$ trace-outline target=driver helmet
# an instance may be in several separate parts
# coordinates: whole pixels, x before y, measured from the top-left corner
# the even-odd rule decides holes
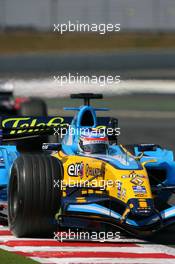
[[[78,143],[78,146],[79,152],[87,155],[92,154],[107,154],[108,152],[109,144],[108,137],[99,133],[98,130],[91,130],[87,132],[89,133],[84,133],[80,135]]]

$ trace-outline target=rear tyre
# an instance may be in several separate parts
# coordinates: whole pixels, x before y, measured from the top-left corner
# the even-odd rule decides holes
[[[8,218],[10,229],[16,237],[38,237],[53,236],[53,233],[56,228],[56,222],[54,219],[55,214],[59,211],[61,204],[61,190],[56,186],[55,188],[54,184],[59,182],[62,178],[63,174],[63,168],[61,162],[54,157],[42,154],[41,155],[37,154],[32,155],[30,154],[22,154],[14,163],[11,172],[8,190]]]

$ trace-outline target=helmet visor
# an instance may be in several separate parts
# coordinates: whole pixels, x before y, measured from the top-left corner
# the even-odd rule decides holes
[[[104,143],[106,144],[86,144],[81,146],[83,147],[81,147],[84,152],[92,154],[107,154],[108,148],[108,144]]]

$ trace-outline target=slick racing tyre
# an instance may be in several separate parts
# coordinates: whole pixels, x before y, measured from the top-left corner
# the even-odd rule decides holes
[[[47,116],[47,108],[46,104],[42,99],[36,98],[30,98],[29,101],[24,102],[22,103],[20,108],[18,112],[18,115],[23,116]]]
[[[57,226],[55,218],[54,219],[55,214],[59,212],[61,203],[61,191],[58,182],[62,179],[63,173],[63,168],[61,162],[54,157],[42,154],[41,155],[37,154],[32,155],[30,154],[22,154],[14,163],[11,172],[8,189],[8,216],[9,226],[14,235],[18,237],[46,237],[50,236],[53,237],[53,233]]]

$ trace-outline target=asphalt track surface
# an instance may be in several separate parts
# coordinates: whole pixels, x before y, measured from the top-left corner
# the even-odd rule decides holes
[[[121,134],[119,137],[119,142],[122,143],[126,144],[137,143],[153,143],[158,144],[165,148],[169,148],[175,151],[175,119],[173,118],[144,118],[146,117],[140,118],[121,118],[123,117],[119,118],[119,126],[121,129]]]

